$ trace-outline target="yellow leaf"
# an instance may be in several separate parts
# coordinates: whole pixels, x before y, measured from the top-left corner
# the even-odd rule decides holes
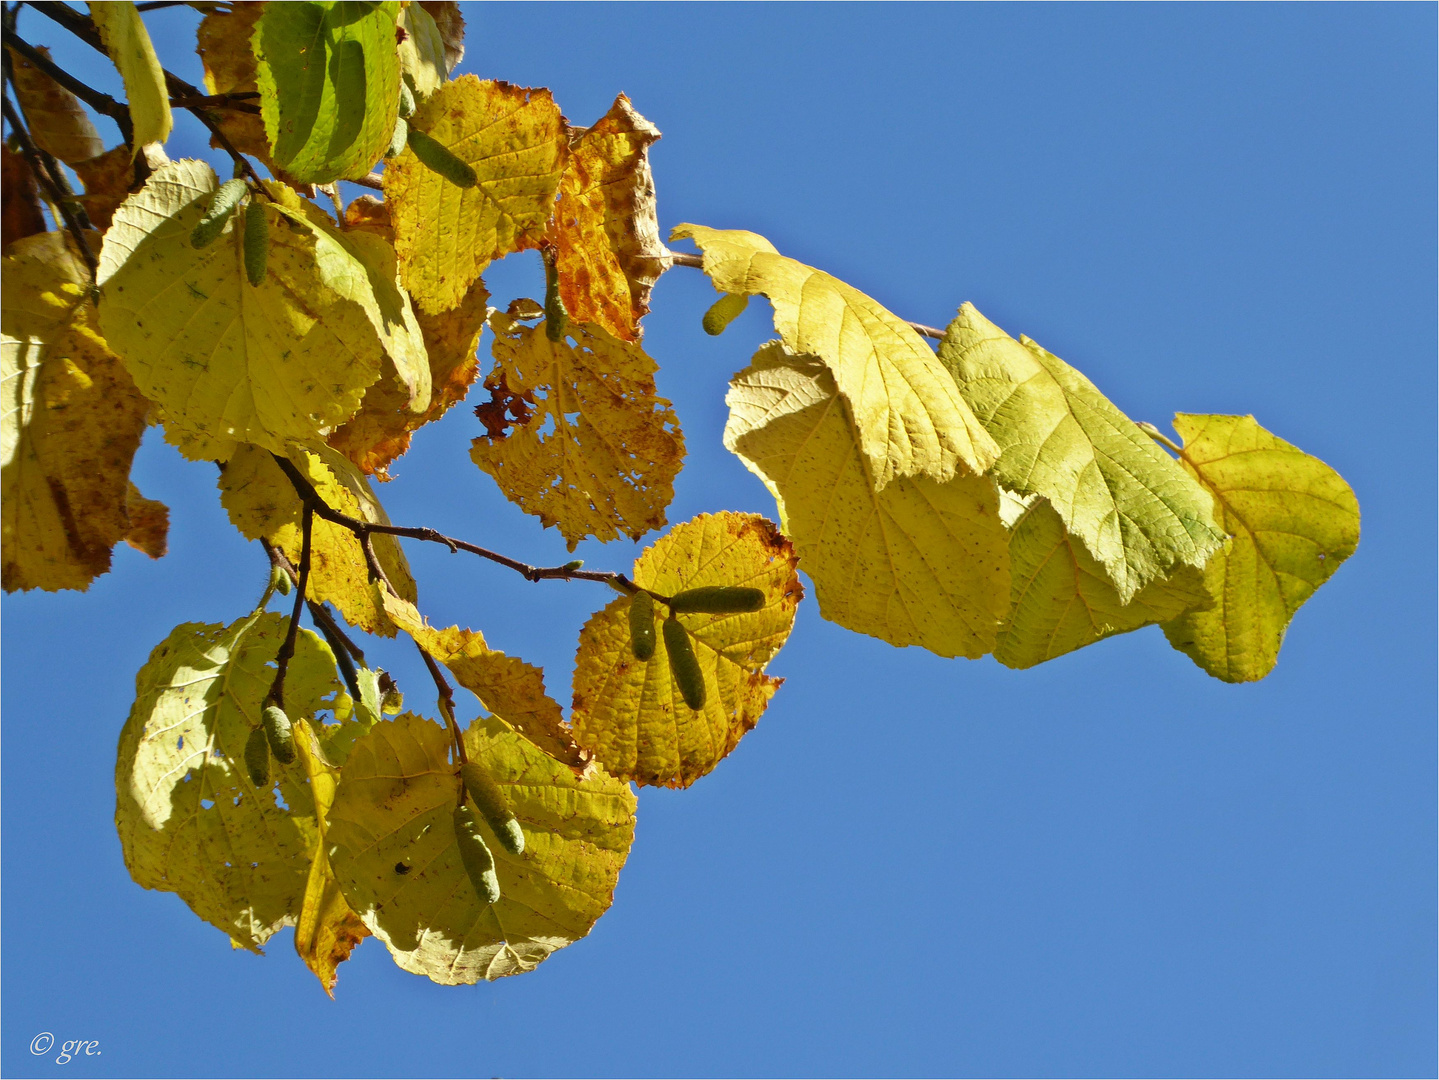
[[[681,224],[670,238],[692,238],[704,251],[704,271],[721,292],[739,295],[764,294],[773,304],[775,328],[791,352],[812,355],[829,366],[838,392],[848,405],[876,490],[897,478],[914,476],[946,481],[959,471],[982,474],[998,457],[998,448],[960,396],[952,378],[916,331],[863,293],[823,272],[780,255],[768,240],[753,233]]]
[[[94,227],[99,230],[109,229],[114,212],[130,195],[135,182],[135,160],[126,146],[122,145],[89,160],[76,163],[73,167],[84,188],[81,200]],[[162,147],[151,143],[143,148],[147,171],[151,173],[169,161]]]
[[[90,13],[108,53],[121,74],[128,102],[133,129],[133,148],[136,153],[146,144],[166,142],[173,127],[168,91],[163,71],[147,31],[134,3],[117,0],[90,0]]]
[[[75,96],[26,59],[13,51],[9,51],[16,94],[33,140],[38,147],[71,166],[104,153],[104,144],[84,108]],[[49,50],[42,47],[38,50],[49,58]]]
[[[446,69],[447,74],[451,73],[464,56],[464,44],[465,22],[459,4],[456,0],[421,0],[420,5],[435,21],[443,44]]]
[[[653,181],[647,149],[661,137],[657,128],[635,111],[622,93],[607,113],[576,142],[560,185],[552,232],[556,248],[560,294],[572,320],[597,324],[624,341],[638,341],[642,332],[638,322],[649,310],[648,301],[653,285],[663,271],[668,252],[660,238]]]
[[[221,500],[236,528],[249,539],[264,538],[281,550],[298,567],[302,545],[302,503],[269,452],[253,446],[244,446],[227,462],[220,479]],[[396,629],[380,603],[377,588],[371,584],[362,548],[350,530],[317,517],[313,518],[311,569],[308,594],[317,601],[333,603],[347,621],[377,635],[393,636]],[[347,460],[326,445],[293,448],[288,457],[331,508],[369,523],[390,523],[364,476]],[[413,602],[418,595],[403,552],[394,536],[374,535],[371,543],[386,576],[405,599]]]
[[[542,324],[526,327],[507,314],[495,312],[490,319],[496,365],[485,381],[493,401],[477,410],[491,431],[471,442],[471,457],[480,468],[494,477],[508,498],[528,513],[538,515],[545,526],[557,525],[571,550],[587,535],[606,541],[624,536],[634,539],[665,523],[665,509],[673,497],[673,479],[681,468],[685,444],[670,402],[655,395],[654,362],[639,346],[620,341],[599,327],[570,323],[566,340],[551,343]],[[496,407],[521,397],[532,409],[507,434],[491,415]]]
[[[702,709],[690,709],[674,679],[665,642],[658,633],[654,653],[647,662],[635,658],[631,642],[628,598],[618,598],[591,617],[581,632],[576,661],[572,718],[575,740],[615,775],[647,786],[686,787],[712,770],[756,723],[782,680],[762,673],[787,638],[803,591],[795,572],[796,556],[789,542],[767,521],[757,515],[726,512],[702,515],[675,527],[641,555],[634,565],[634,583],[663,597],[701,586],[741,586],[761,589],[766,604],[757,612],[722,614],[687,613],[675,616],[692,642],[706,690]],[[668,608],[656,602],[655,619],[664,619]]]
[[[401,9],[398,24],[405,32],[405,39],[399,43],[398,49],[402,72],[412,87],[418,101],[422,101],[438,90],[448,77],[445,55],[445,43],[435,19],[421,5],[410,3]]]
[[[479,180],[474,187],[460,188],[427,167],[409,149],[388,162],[384,172],[385,195],[392,204],[402,279],[422,311],[433,313],[455,307],[492,260],[542,243],[567,153],[564,119],[546,89],[532,90],[466,75],[443,86],[411,116],[410,126],[432,137],[473,168]]]
[[[778,503],[783,530],[792,538],[805,570],[814,582],[822,616],[847,628],[898,645],[919,645],[940,655],[976,658],[990,651],[1009,604],[1009,556],[994,479],[960,474],[943,484],[925,477],[902,477],[879,489],[848,405],[837,390],[831,369],[817,358],[791,354],[778,342],[761,347],[750,367],[735,376],[726,399],[731,411],[724,437],[726,446],[765,482]]]
[[[145,427],[147,405],[118,359],[96,332],[94,307],[87,298],[88,270],[66,247],[63,234],[50,231],[15,242],[4,261],[0,376],[5,390],[0,425],[0,531],[3,535],[3,589],[86,589],[94,577],[109,570],[112,546],[132,533],[128,472]]]
[[[1163,627],[1171,643],[1213,676],[1232,683],[1262,679],[1275,665],[1287,625],[1296,612],[1357,548],[1360,531],[1360,510],[1352,489],[1332,467],[1266,431],[1250,416],[1177,414],[1174,426],[1184,443],[1179,460],[1214,498],[1219,519],[1233,538],[1229,548],[1213,556],[1205,569],[1205,583],[1215,602],[1210,610],[1186,614]]]
[[[391,478],[385,468],[408,450],[414,431],[437,419],[465,397],[479,370],[476,351],[486,318],[489,295],[482,281],[475,281],[458,307],[432,315],[416,313],[430,370],[431,394],[429,406],[421,412],[413,412],[409,403],[409,394],[391,377],[385,375],[368,389],[359,411],[327,439],[329,444],[344,454],[364,472],[384,481]],[[368,226],[352,226],[356,232]]]
[[[464,736],[469,760],[479,763],[504,791],[526,837],[523,856],[510,856],[482,823],[495,859],[501,894],[494,906],[482,904],[463,869],[451,819],[462,790],[457,763],[451,763],[451,739],[443,727],[408,713],[391,722],[379,722],[354,746],[328,820],[332,865],[349,902],[402,968],[449,986],[529,972],[552,953],[584,936],[608,907],[633,838],[636,799],[629,787],[594,767],[582,779],[494,717],[474,721]]]
[[[1180,564],[1200,569],[1225,538],[1214,522],[1209,498],[1187,475],[1083,375],[1027,338],[1016,341],[966,303],[948,328],[939,350],[966,399],[1002,449],[994,474],[1004,486],[1019,493],[1042,495],[1059,513],[1069,533],[1079,539],[1104,568],[1125,604],[1152,580],[1171,576]]]
[[[47,228],[37,182],[24,156],[8,146],[0,145],[0,249],[8,248],[11,243],[28,236],[45,232]]]
[[[355,412],[367,386],[379,376],[385,351],[373,325],[382,311],[368,270],[326,230],[292,208],[261,200],[269,230],[268,272],[259,286],[249,285],[244,268],[242,227],[233,218],[217,242],[196,251],[189,236],[217,182],[208,164],[178,160],[162,167],[117,210],[100,256],[101,322],[111,346],[123,359],[141,391],[157,404],[169,438],[191,459],[225,459],[247,441],[282,454],[290,440],[307,441],[323,435]]]
[[[1011,527],[1010,546],[1012,608],[995,644],[994,655],[999,662],[1013,668],[1027,668],[1085,646],[1103,638],[1174,618],[1180,612],[1209,605],[1201,571],[1181,564],[1171,578],[1153,580],[1124,605],[1105,571],[1081,544],[1070,538],[1058,513],[1044,498],[1031,497],[1029,506]]]

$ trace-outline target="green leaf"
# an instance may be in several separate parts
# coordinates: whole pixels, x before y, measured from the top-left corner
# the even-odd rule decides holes
[[[137,698],[121,733],[116,770],[116,823],[126,864],[135,882],[146,888],[175,892],[201,917],[252,951],[299,914],[317,838],[313,804],[302,765],[282,766],[271,760],[271,785],[261,790],[252,785],[243,763],[244,744],[261,719],[262,703],[274,677],[273,660],[285,633],[286,620],[278,615],[257,612],[228,626],[189,623],[176,627],[136,675]],[[302,629],[286,682],[287,711],[300,723],[322,705],[322,697],[336,690],[333,657],[323,640]],[[285,805],[276,800],[276,783]]]
[[[1179,461],[1214,497],[1221,523],[1233,538],[1227,549],[1213,557],[1205,570],[1205,583],[1215,602],[1211,609],[1187,614],[1163,627],[1171,643],[1213,676],[1232,683],[1262,679],[1275,665],[1287,625],[1296,612],[1357,548],[1360,531],[1360,509],[1352,489],[1332,467],[1266,431],[1250,416],[1176,414],[1174,426],[1184,443]]]
[[[233,218],[217,242],[197,251],[189,236],[217,182],[208,164],[178,160],[162,167],[117,210],[100,256],[100,322],[111,348],[123,358],[139,389],[158,406],[169,439],[192,459],[225,460],[244,442],[282,453],[290,440],[314,440],[356,412],[367,386],[379,376],[385,353],[374,327],[377,307],[368,269],[328,233],[298,210],[298,197],[277,185],[270,189],[295,207],[265,201],[269,238],[268,274],[258,287],[247,283],[243,261],[241,224]]]
[[[829,367],[839,394],[849,407],[860,448],[877,491],[898,477],[921,476],[944,482],[959,472],[983,473],[999,454],[993,441],[972,413],[934,353],[914,329],[866,295],[830,275],[780,255],[768,240],[754,233],[681,224],[670,238],[691,238],[703,249],[704,270],[719,291],[739,295],[765,294],[772,302],[776,329],[791,352],[811,355]]]
[[[163,71],[147,31],[134,3],[115,0],[92,0],[88,7],[106,49],[122,76],[133,128],[132,150],[136,153],[146,144],[166,142],[173,126],[168,91]]]
[[[1010,540],[1012,608],[993,649],[996,660],[1012,668],[1027,668],[1108,637],[1167,620],[1189,609],[1209,606],[1203,573],[1185,564],[1177,567],[1172,578],[1152,580],[1125,605],[1105,572],[1085,548],[1069,536],[1059,515],[1045,499],[1031,495],[1030,504],[1013,525]]]
[[[399,3],[351,3],[268,3],[256,27],[254,40],[261,110],[275,163],[297,180],[318,183],[362,177],[382,157],[394,130],[398,109],[401,66],[395,37]]]
[[[1170,576],[1179,563],[1199,569],[1224,542],[1206,493],[1080,373],[1028,339],[1016,341],[966,303],[947,329],[939,350],[966,400],[1002,449],[993,473],[1002,485],[1021,494],[1041,494],[1058,512],[1068,532],[1080,540],[1112,579],[1122,602],[1127,603],[1150,581]]]
[[[403,76],[409,80],[418,101],[422,102],[437,90],[448,78],[445,56],[445,43],[435,19],[419,3],[410,3],[402,8],[399,17],[399,25],[406,33],[406,38],[398,47]]]
[[[765,594],[766,604],[759,611],[721,614],[687,613],[676,617],[691,641],[705,686],[704,704],[692,710],[673,676],[667,643],[661,640],[647,660],[637,660],[632,649],[628,597],[618,598],[592,616],[581,631],[573,684],[572,723],[575,741],[594,755],[614,775],[646,785],[686,787],[711,771],[756,724],[781,681],[763,672],[788,637],[803,590],[795,574],[795,550],[771,523],[757,515],[725,512],[702,515],[676,526],[641,555],[634,565],[634,583],[663,596],[706,585],[756,587]],[[669,612],[657,603],[656,619]]]
[[[919,645],[940,655],[976,658],[990,651],[1009,606],[1009,556],[994,479],[960,474],[943,483],[924,477],[898,477],[880,489],[849,405],[839,393],[831,368],[816,357],[793,355],[776,341],[759,349],[750,367],[735,376],[726,400],[731,409],[724,444],[763,480],[777,500],[783,530],[792,538],[803,568],[814,582],[822,616],[847,628],[898,645]]]
[[[331,864],[347,900],[376,937],[385,942],[398,966],[442,984],[467,984],[530,971],[552,953],[584,936],[608,907],[633,838],[636,800],[629,787],[594,766],[582,779],[494,717],[473,722],[464,736],[468,757],[482,766],[503,790],[526,836],[525,854],[512,857],[481,823],[496,863],[502,897],[492,906],[481,903],[463,868],[451,818],[462,788],[446,729],[411,713],[377,724],[354,746],[328,819]]]

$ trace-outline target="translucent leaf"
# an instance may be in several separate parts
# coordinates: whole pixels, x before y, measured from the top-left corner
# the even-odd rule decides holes
[[[377,304],[367,269],[326,231],[295,210],[264,201],[269,230],[268,270],[260,286],[250,286],[243,267],[243,229],[233,218],[217,241],[197,251],[189,236],[217,182],[208,164],[178,160],[162,167],[117,211],[100,256],[101,322],[112,349],[122,356],[141,391],[158,405],[168,438],[192,459],[225,459],[246,441],[282,453],[290,440],[313,440],[354,413],[366,388],[380,373],[384,351],[374,328]]]
[[[121,145],[89,160],[76,163],[73,167],[84,188],[81,201],[90,220],[97,230],[106,230],[110,225],[115,211],[131,194],[130,190],[135,184],[135,160],[128,147]],[[159,144],[151,144],[141,148],[146,160],[148,171],[152,172],[168,162],[168,157]]]
[[[123,0],[92,0],[89,5],[90,13],[106,49],[122,76],[133,128],[133,150],[137,153],[145,144],[166,142],[173,127],[168,91],[163,71],[148,33],[134,3]]]
[[[37,182],[24,156],[8,147],[0,144],[0,249],[8,248],[10,244],[25,237],[45,232],[47,228]]]
[[[919,645],[943,656],[980,657],[992,649],[998,629],[1009,608],[1009,556],[993,478],[959,474],[943,484],[925,477],[900,477],[879,489],[848,405],[837,390],[831,369],[817,358],[793,355],[776,342],[759,349],[750,367],[734,376],[726,400],[731,409],[724,444],[764,481],[778,503],[782,528],[792,539],[805,571],[815,584],[821,615],[847,628],[898,645]]]
[[[182,624],[157,647],[136,677],[137,697],[121,734],[116,769],[116,823],[127,868],[140,886],[177,893],[198,915],[252,951],[298,915],[317,839],[311,791],[301,764],[283,766],[271,758],[269,786],[255,788],[243,764],[244,744],[261,721],[262,703],[274,677],[272,662],[286,631],[280,615],[257,612],[230,625]],[[323,692],[334,689],[334,658],[320,638],[301,630],[286,685],[286,711],[298,723],[320,706]]]
[[[399,43],[398,49],[403,76],[409,81],[418,101],[422,101],[438,90],[448,77],[445,55],[445,43],[435,19],[421,5],[410,3],[401,9],[398,26],[405,31],[405,40]]]
[[[596,324],[624,341],[638,341],[641,335],[639,320],[648,312],[650,291],[664,268],[668,252],[660,238],[653,181],[647,149],[661,136],[657,128],[636,112],[622,93],[607,113],[576,142],[561,182],[552,231],[555,243],[561,297],[572,320]]]
[[[750,232],[716,230],[694,225],[680,225],[671,238],[692,238],[704,251],[704,270],[719,291],[739,295],[764,294],[773,304],[775,328],[791,352],[811,355],[825,362],[854,419],[860,447],[877,490],[899,477],[923,476],[944,482],[958,471],[980,474],[999,456],[997,447],[963,400],[943,365],[916,331],[863,293],[823,272],[780,255],[767,239]]]
[[[265,539],[280,549],[298,567],[302,544],[302,505],[290,482],[267,451],[245,445],[227,462],[220,478],[221,500],[236,528],[249,539]],[[363,550],[351,531],[317,517],[313,521],[309,597],[334,604],[348,622],[372,633],[393,637],[395,628],[380,602],[378,587],[371,583]],[[293,447],[288,458],[313,485],[329,507],[365,521],[388,524],[388,518],[366,480],[349,461],[325,445],[309,448]],[[374,535],[371,541],[377,558],[391,584],[409,601],[416,600],[416,587],[402,550],[394,536]]]
[[[462,867],[451,818],[462,788],[446,729],[411,713],[377,724],[356,746],[346,766],[330,817],[331,860],[346,897],[374,934],[387,944],[398,966],[442,984],[463,984],[528,972],[555,951],[585,936],[608,907],[633,838],[636,800],[629,787],[594,767],[582,779],[495,718],[475,720],[464,736],[469,759],[480,763],[504,790],[525,835],[525,854],[511,857],[485,828],[497,866],[502,898],[492,906],[482,904]]]
[[[1010,548],[1012,607],[993,652],[999,662],[1013,668],[1027,668],[1110,636],[1168,620],[1188,609],[1209,605],[1202,572],[1184,564],[1177,567],[1172,578],[1153,580],[1124,605],[1107,574],[1085,548],[1068,536],[1061,518],[1045,499],[1035,498],[1011,529]]]
[[[256,58],[252,43],[257,25],[265,8],[264,3],[238,3],[227,9],[212,10],[202,19],[197,29],[196,50],[202,62],[206,89],[211,95],[253,93],[259,91]],[[261,115],[232,109],[216,109],[209,114],[238,151],[257,157],[283,178],[283,174],[270,158],[270,145]],[[217,150],[223,147],[212,137],[211,146]]]
[[[741,586],[761,589],[767,600],[758,612],[727,614],[686,613],[677,617],[691,641],[705,683],[705,702],[701,710],[690,709],[674,679],[663,635],[657,632],[654,655],[647,661],[637,660],[632,649],[628,597],[618,598],[590,618],[581,632],[576,660],[572,717],[575,740],[616,776],[649,786],[686,787],[712,770],[755,725],[782,680],[762,673],[786,640],[803,590],[795,573],[796,555],[789,542],[767,521],[757,515],[728,512],[702,515],[675,527],[642,554],[634,565],[634,582],[665,597],[700,586]],[[666,617],[666,606],[655,603],[656,620]]]
[[[1041,494],[1058,511],[1069,533],[1083,543],[1113,581],[1122,603],[1128,603],[1149,581],[1170,576],[1181,563],[1199,569],[1224,541],[1204,491],[1080,373],[1028,339],[1016,341],[966,303],[947,329],[939,351],[967,400],[1003,450],[993,472],[1003,485],[1022,494]]]
[[[408,451],[414,431],[439,418],[466,396],[478,373],[477,348],[486,317],[489,295],[482,282],[476,281],[458,307],[433,315],[417,314],[429,363],[432,390],[429,407],[418,413],[409,407],[409,394],[392,378],[385,375],[368,389],[359,411],[326,440],[365,472],[383,481],[389,480],[388,465]]]
[[[15,52],[9,51],[15,92],[33,141],[38,147],[70,165],[96,157],[105,151],[104,144],[83,106],[71,92],[58,84],[46,73]],[[49,50],[42,47],[37,50],[49,58]]]
[[[442,40],[447,74],[451,73],[464,56],[465,21],[459,3],[454,0],[421,0],[420,5],[435,21]]]
[[[267,3],[257,25],[254,41],[262,116],[274,163],[297,179],[315,184],[364,176],[386,151],[395,128],[401,72],[395,35],[399,3],[303,3]]]
[[[582,774],[590,757],[577,746],[557,704],[546,692],[543,669],[488,647],[481,633],[456,626],[445,629],[432,629],[412,605],[387,595],[383,598],[390,617],[436,660],[447,667],[462,687],[472,692],[490,713],[498,716],[551,757]]]
[[[392,205],[402,280],[422,310],[433,313],[455,307],[492,260],[542,243],[567,153],[564,119],[546,89],[532,90],[466,75],[442,86],[410,119],[411,127],[426,133],[475,170],[477,185],[462,189],[425,166],[409,149],[388,162],[384,172],[384,192]]]
[[[3,589],[86,589],[93,578],[109,570],[112,546],[132,533],[128,472],[143,433],[148,406],[120,362],[97,333],[94,307],[88,299],[88,270],[66,247],[61,233],[50,232],[28,237],[14,244],[4,260],[0,358],[3,411],[0,415],[0,523],[3,545]]]
[[[1212,557],[1205,569],[1205,583],[1215,602],[1211,609],[1187,614],[1163,627],[1169,641],[1211,675],[1229,682],[1255,681],[1274,668],[1287,625],[1298,609],[1358,547],[1360,512],[1353,490],[1330,466],[1264,430],[1251,416],[1177,414],[1174,426],[1184,443],[1179,461],[1213,495],[1221,524],[1234,538],[1226,549]]]
[[[682,466],[684,445],[678,419],[668,401],[655,395],[655,363],[639,346],[618,340],[600,328],[571,322],[565,341],[550,342],[543,324],[527,327],[499,311],[490,317],[496,366],[485,381],[493,402],[521,396],[533,409],[509,431],[493,430],[471,442],[471,459],[497,481],[507,498],[548,525],[557,525],[571,550],[587,535],[605,541],[625,536],[635,539],[665,523],[665,509],[673,497],[673,480]]]

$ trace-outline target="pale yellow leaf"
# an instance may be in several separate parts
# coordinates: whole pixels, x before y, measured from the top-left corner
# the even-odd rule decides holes
[[[134,3],[127,0],[90,0],[90,13],[108,53],[121,74],[127,98],[133,130],[133,150],[137,152],[148,143],[164,143],[168,138],[173,125],[165,76],[149,35]]]

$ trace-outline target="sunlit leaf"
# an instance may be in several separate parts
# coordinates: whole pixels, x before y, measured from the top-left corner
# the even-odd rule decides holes
[[[289,481],[268,451],[245,445],[228,461],[220,478],[221,500],[236,528],[249,539],[264,538],[284,552],[293,565],[299,566],[302,545],[302,504]],[[377,635],[393,636],[396,630],[380,603],[377,587],[371,583],[362,547],[350,530],[316,517],[312,526],[310,597],[334,604],[347,621]],[[331,508],[368,522],[388,524],[388,518],[363,475],[346,459],[327,446],[319,445],[309,448],[293,447],[287,456]],[[394,536],[374,535],[371,541],[378,561],[392,585],[411,603],[416,599],[415,584],[403,552]]]
[[[704,270],[719,291],[740,295],[764,294],[772,302],[776,329],[791,352],[812,355],[829,366],[838,391],[849,407],[861,450],[877,490],[899,477],[922,476],[944,482],[960,471],[980,474],[998,457],[998,448],[962,399],[949,374],[917,332],[866,295],[827,274],[780,255],[769,241],[754,233],[681,224],[670,238],[691,238],[703,249]]]
[[[380,374],[384,350],[374,328],[376,301],[367,269],[325,230],[294,209],[262,200],[269,225],[268,272],[259,286],[249,285],[244,268],[241,226],[232,219],[217,242],[197,251],[189,236],[217,182],[208,164],[178,160],[162,167],[116,213],[100,256],[101,323],[111,346],[124,360],[141,391],[158,405],[169,438],[190,458],[225,459],[246,441],[282,453],[289,441],[320,437],[357,410],[365,388]]]
[[[196,50],[203,64],[205,89],[212,95],[258,93],[257,66],[252,41],[266,4],[257,2],[234,4],[227,9],[214,10],[206,14],[198,26]],[[257,157],[284,179],[283,173],[272,161],[264,121],[259,113],[230,109],[216,109],[209,114],[237,151]],[[212,137],[211,146],[221,150],[221,145]],[[249,103],[258,106],[258,99],[248,99]]]
[[[879,490],[850,408],[838,393],[831,368],[816,358],[791,354],[777,341],[759,349],[750,367],[735,376],[726,399],[731,411],[724,442],[768,487],[778,503],[782,527],[799,553],[802,567],[814,582],[822,616],[845,627],[899,645],[919,645],[943,656],[980,657],[993,648],[996,633],[1009,607],[1009,556],[993,478],[958,475],[943,483],[923,477],[899,477]]]
[[[311,791],[302,766],[270,761],[270,784],[255,788],[242,762],[245,742],[261,721],[262,702],[274,677],[272,662],[286,631],[282,616],[257,612],[228,626],[187,623],[175,628],[136,676],[137,697],[121,734],[116,769],[116,823],[127,868],[140,886],[177,893],[198,915],[252,951],[298,915],[317,839]],[[325,643],[308,631],[300,631],[287,682],[286,709],[298,721],[320,707],[323,692],[334,689],[334,659]]]
[[[598,327],[570,322],[566,340],[550,342],[543,324],[527,327],[502,312],[490,317],[496,365],[485,382],[493,397],[521,396],[534,407],[524,422],[507,431],[493,431],[472,441],[471,457],[480,468],[494,477],[508,498],[548,526],[556,524],[571,550],[586,536],[606,541],[624,536],[634,539],[665,523],[665,509],[673,497],[673,479],[681,468],[685,444],[670,402],[655,395],[655,364],[638,345],[623,342]]]
[[[1184,471],[1076,370],[1026,338],[1016,342],[966,302],[948,328],[939,350],[965,397],[1003,451],[993,471],[1002,484],[1018,493],[1043,495],[1059,513],[1069,533],[1085,545],[1114,583],[1121,602],[1128,603],[1149,581],[1170,576],[1180,564],[1200,569],[1225,538],[1215,524],[1209,497]]]
[[[624,341],[640,340],[639,319],[648,312],[651,289],[664,268],[667,252],[659,233],[654,186],[647,150],[661,135],[621,94],[608,112],[575,143],[560,186],[552,230],[556,247],[560,294],[572,319],[597,325]]]
[[[1181,563],[1171,578],[1153,580],[1124,605],[1108,576],[1083,545],[1069,537],[1061,518],[1045,499],[1033,496],[1028,508],[1012,527],[1009,547],[1012,584],[1012,609],[996,641],[994,657],[1008,667],[1027,668],[1110,636],[1174,618],[1177,614],[1209,603],[1201,571]]]
[[[268,3],[258,21],[254,39],[261,110],[274,162],[296,179],[314,183],[364,176],[383,155],[395,128],[401,72],[395,34],[399,3],[298,3]]]
[[[31,169],[23,155],[7,146],[0,145],[0,249],[7,248],[12,243],[25,237],[45,232],[47,228],[37,182]]]
[[[547,90],[535,90],[464,76],[445,85],[420,106],[409,122],[414,129],[425,132],[474,169],[478,179],[476,186],[462,189],[425,166],[408,150],[386,163],[383,188],[393,207],[397,249],[403,281],[422,310],[432,313],[455,307],[492,259],[542,243],[567,153],[564,120]]]
[[[29,61],[12,50],[9,54],[15,92],[33,141],[38,147],[70,165],[96,157],[105,151],[104,144],[84,108],[76,97]],[[49,50],[42,47],[38,50],[49,58]]]
[[[1213,556],[1205,569],[1205,584],[1215,600],[1212,609],[1186,614],[1163,628],[1171,643],[1213,676],[1233,683],[1262,679],[1275,665],[1286,628],[1293,615],[1357,548],[1360,530],[1360,509],[1352,489],[1333,468],[1261,428],[1252,416],[1176,414],[1174,426],[1184,443],[1179,461],[1215,499],[1217,518],[1233,538],[1227,549]]]
[[[418,101],[423,101],[436,91],[448,78],[448,69],[445,56],[445,43],[435,19],[421,5],[410,3],[402,8],[399,17],[399,26],[405,33],[405,40],[399,43],[398,50],[403,75],[411,85]]]
[[[114,212],[130,195],[135,183],[136,162],[127,147],[121,145],[92,159],[76,163],[73,167],[84,188],[81,201],[95,229],[104,230],[110,226]],[[142,148],[147,170],[152,173],[170,160],[159,144],[148,144]]]
[[[789,542],[766,520],[756,515],[729,512],[700,516],[677,526],[644,552],[635,563],[633,581],[663,596],[702,586],[741,586],[761,589],[766,599],[760,611],[734,614],[683,614],[676,616],[690,640],[706,685],[703,708],[690,709],[672,673],[667,648],[659,633],[652,658],[637,660],[632,649],[628,597],[618,598],[591,617],[582,630],[576,660],[572,717],[575,739],[616,776],[648,785],[686,787],[712,770],[755,725],[782,680],[762,673],[788,636],[803,591],[795,572],[796,556]],[[668,608],[656,602],[655,619],[664,619]]]
[[[86,589],[93,578],[109,569],[113,544],[128,537],[135,526],[128,503],[130,465],[143,433],[148,406],[118,359],[97,333],[95,311],[88,297],[88,271],[66,246],[62,234],[50,231],[14,243],[4,261],[0,359],[3,411],[0,416],[0,520],[3,524],[3,589]]]
[[[497,866],[502,897],[492,907],[481,902],[462,867],[451,818],[462,790],[456,762],[451,761],[451,739],[443,727],[407,713],[393,722],[378,723],[356,746],[345,768],[329,821],[332,866],[348,900],[374,934],[387,944],[398,966],[442,984],[465,984],[529,971],[555,951],[585,936],[608,907],[633,838],[636,800],[629,787],[593,767],[582,779],[495,718],[475,720],[464,736],[469,759],[482,765],[505,792],[525,835],[525,854],[511,857],[484,825]]]
[[[124,84],[133,130],[133,151],[138,152],[145,144],[166,142],[173,125],[165,76],[149,35],[134,3],[126,0],[90,0],[90,13],[108,53],[120,72]]]
[[[446,69],[446,73],[451,73],[464,56],[465,20],[461,12],[460,4],[454,0],[421,0],[419,5],[435,20],[443,45]]]

